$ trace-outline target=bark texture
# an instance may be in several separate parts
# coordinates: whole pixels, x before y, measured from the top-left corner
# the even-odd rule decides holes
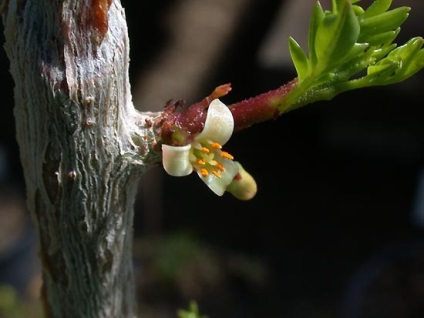
[[[151,123],[161,114],[151,113],[137,113],[132,104],[128,75],[129,47],[124,10],[118,0],[11,0],[3,4],[3,21],[5,29],[5,49],[10,61],[10,70],[15,82],[15,111],[17,135],[26,182],[28,205],[38,229],[40,245],[39,253],[43,268],[43,291],[47,317],[136,317],[132,267],[132,239],[133,205],[140,175],[159,159],[154,149],[156,141]]]

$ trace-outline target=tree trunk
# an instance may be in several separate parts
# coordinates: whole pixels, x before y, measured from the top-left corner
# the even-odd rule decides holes
[[[160,158],[154,150],[155,136],[151,123],[160,114],[154,113],[137,113],[132,104],[128,75],[129,49],[126,20],[119,0],[11,0],[3,4],[3,21],[5,28],[5,49],[10,60],[10,70],[15,82],[15,114],[18,140],[27,189],[27,203],[38,230],[40,247],[39,253],[43,268],[43,296],[47,317],[136,317],[132,263],[132,239],[133,205],[140,175]]]

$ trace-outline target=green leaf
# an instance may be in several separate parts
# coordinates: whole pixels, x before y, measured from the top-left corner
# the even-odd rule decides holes
[[[325,69],[328,64],[336,64],[352,49],[358,38],[360,31],[358,20],[349,1],[345,1],[343,6],[340,12],[327,14],[318,27],[315,42],[315,48],[317,59],[321,62]]]
[[[414,68],[417,71],[413,72],[415,73],[423,69],[424,69],[424,51],[422,48],[420,51],[416,53],[415,59],[410,63],[410,69]],[[412,75],[413,73],[411,72],[410,74]]]
[[[375,65],[369,66],[367,70],[367,76],[371,76],[375,77],[379,76],[380,77],[382,76],[386,77],[392,75],[399,66],[399,61],[393,60],[384,60],[383,62]]]
[[[332,9],[333,13],[337,13],[338,12],[339,4],[340,0],[332,0]]]
[[[322,22],[325,16],[325,14],[319,2],[320,1],[316,1],[311,15],[309,26],[308,43],[309,57],[311,65],[315,65],[317,60],[315,48],[316,35],[318,27]]]
[[[332,12],[335,13],[342,11],[343,7],[348,3],[352,4],[355,3],[354,1],[350,0],[332,0]]]
[[[355,82],[355,84],[360,83],[359,87],[362,87],[376,85],[387,85],[403,81],[424,68],[424,51],[422,48],[424,41],[421,37],[417,37],[411,39],[405,44],[394,49],[377,63],[368,67],[367,70],[367,75]]]
[[[386,46],[392,43],[399,33],[400,31],[400,27],[395,30],[389,31],[373,35],[368,36],[365,42],[366,42],[373,46]]]
[[[345,57],[346,60],[349,61],[356,57],[359,57],[369,46],[369,44],[367,43],[355,43],[351,50],[349,52]]]
[[[308,71],[308,61],[307,57],[302,49],[298,43],[291,37],[289,39],[289,48],[290,54],[296,70],[297,72],[299,82],[300,81],[307,75]]]
[[[372,57],[376,60],[374,61],[378,61],[382,59],[388,55],[391,51],[397,47],[397,45],[395,44],[391,44],[391,45],[383,47],[373,50],[372,55]]]
[[[382,13],[387,11],[390,7],[392,2],[392,0],[375,0],[365,11],[363,18],[366,19],[373,16],[378,15]]]
[[[365,42],[367,36],[385,32],[397,29],[407,18],[409,13],[410,9],[409,7],[401,7],[394,9],[366,19],[361,15],[360,22],[361,34],[358,40],[362,42],[363,41]]]
[[[387,58],[398,57],[404,61],[406,62],[413,55],[418,51],[419,51],[423,44],[423,42],[422,38],[418,37],[410,39],[406,44],[405,44],[395,49],[388,54]]]
[[[353,5],[353,9],[356,16],[360,16],[364,14],[365,10],[361,7],[357,5]]]
[[[424,43],[423,39],[419,37],[410,39],[406,44],[395,49],[387,55],[387,59],[401,61],[399,69],[397,72],[400,75],[405,76],[409,76],[413,74],[423,67],[424,63],[422,55],[422,47]]]

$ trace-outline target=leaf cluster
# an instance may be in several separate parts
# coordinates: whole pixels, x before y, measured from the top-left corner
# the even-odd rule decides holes
[[[422,37],[414,37],[402,46],[398,46],[394,41],[399,33],[401,24],[408,18],[410,8],[406,6],[390,9],[393,0],[376,0],[365,10],[357,3],[361,0],[332,0],[332,10],[324,10],[318,0],[314,5],[309,26],[308,47],[306,53],[292,37],[289,38],[289,49],[294,66],[297,72],[298,82],[296,89],[291,92],[288,100],[280,107],[280,111],[285,111],[305,105],[318,100],[330,99],[342,92],[362,87],[393,84],[405,80],[424,68],[424,41]]]

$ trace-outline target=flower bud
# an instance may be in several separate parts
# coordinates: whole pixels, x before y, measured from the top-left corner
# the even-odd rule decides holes
[[[256,182],[252,176],[245,170],[239,162],[235,162],[239,165],[239,173],[235,176],[233,180],[227,188],[226,190],[232,194],[237,198],[241,200],[248,200],[252,199],[255,195],[257,191],[257,186]]]

